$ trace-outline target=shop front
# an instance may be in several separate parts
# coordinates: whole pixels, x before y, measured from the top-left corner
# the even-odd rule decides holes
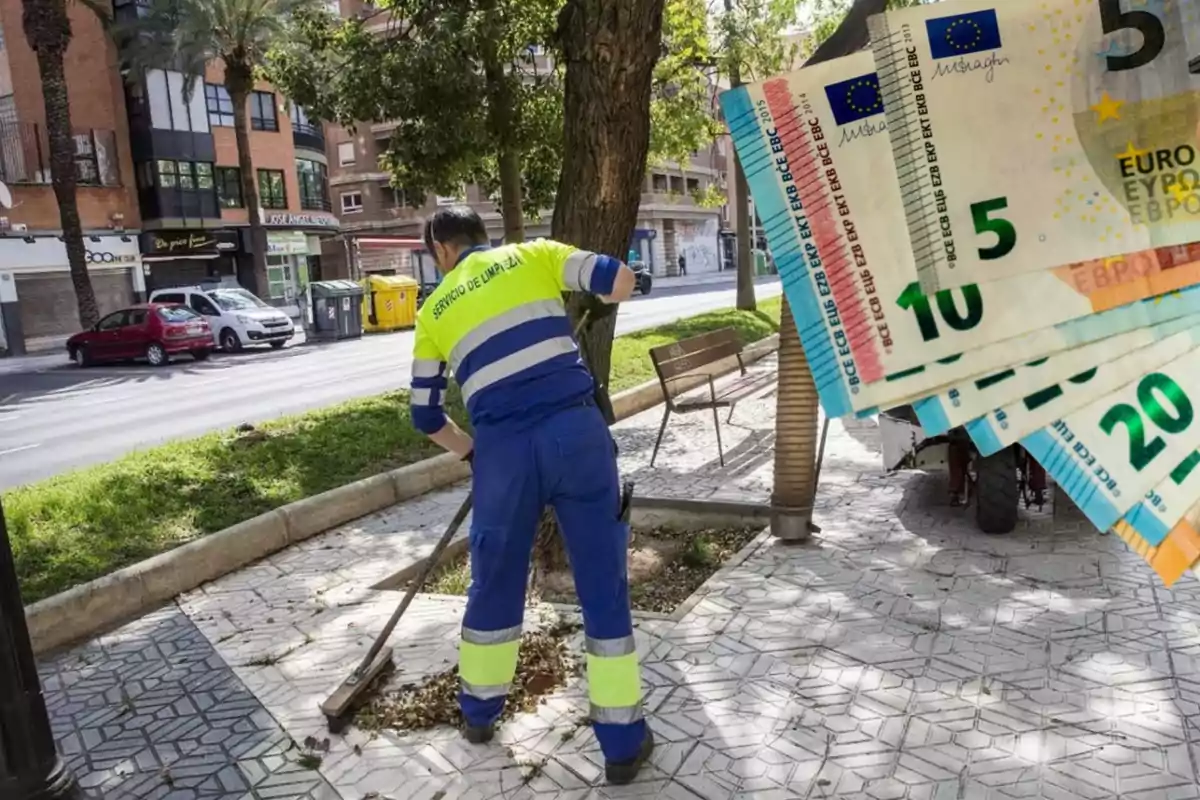
[[[321,241],[337,234],[340,226],[337,216],[324,212],[278,212],[264,213],[264,225],[267,230],[267,270],[268,286],[259,293],[263,299],[286,312],[294,319],[300,319],[309,283],[321,279]]]
[[[67,337],[80,330],[77,301],[63,240],[57,236],[0,236],[0,347],[6,355],[17,355],[60,347]],[[144,298],[145,288],[138,242],[133,235],[85,235],[84,240],[90,282],[102,315]]]
[[[140,244],[148,291],[207,283],[237,284],[238,280],[238,255],[244,251],[239,233],[234,230],[166,230],[142,233]]]

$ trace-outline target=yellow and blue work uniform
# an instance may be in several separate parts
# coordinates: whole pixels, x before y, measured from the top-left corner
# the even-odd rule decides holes
[[[423,305],[417,317],[412,378],[412,420],[421,431],[434,434],[446,424],[443,403],[450,369],[460,386],[474,430],[473,485],[474,506],[470,537],[471,581],[460,646],[461,709],[469,726],[487,726],[499,718],[516,671],[531,550],[542,508],[552,506],[562,529],[584,618],[591,717],[605,758],[618,763],[636,758],[645,737],[639,668],[634,648],[626,570],[629,529],[619,518],[620,491],[614,444],[603,416],[593,402],[593,381],[577,350],[562,299],[565,289],[610,294],[621,265],[618,260],[543,239],[537,242],[467,250]]]

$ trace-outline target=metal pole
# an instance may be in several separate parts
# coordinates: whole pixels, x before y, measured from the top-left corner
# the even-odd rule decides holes
[[[76,780],[57,752],[31,646],[12,553],[2,507],[0,503],[0,798],[7,800],[55,800],[80,797]]]

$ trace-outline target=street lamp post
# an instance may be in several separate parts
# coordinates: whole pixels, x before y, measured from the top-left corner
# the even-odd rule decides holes
[[[79,797],[79,789],[74,777],[57,752],[32,650],[3,511],[0,503],[0,798],[7,800],[56,800]]]

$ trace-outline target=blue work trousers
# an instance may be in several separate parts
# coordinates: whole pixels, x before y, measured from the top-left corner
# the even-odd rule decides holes
[[[564,539],[583,615],[588,653],[589,691],[593,726],[606,759],[619,762],[635,759],[647,733],[642,715],[640,678],[634,649],[627,575],[628,525],[619,519],[620,489],[614,442],[598,408],[580,403],[526,429],[482,428],[476,431],[473,470],[474,511],[470,534],[471,582],[463,626],[463,647],[470,650],[475,674],[486,677],[480,686],[471,685],[466,649],[459,667],[463,682],[459,700],[467,723],[478,726],[494,723],[501,714],[515,661],[514,639],[519,639],[532,549],[540,515],[547,505],[555,511]]]

